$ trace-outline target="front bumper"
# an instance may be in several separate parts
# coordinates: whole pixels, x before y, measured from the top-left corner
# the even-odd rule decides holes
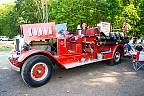
[[[17,71],[21,71],[20,70],[22,66],[22,63],[20,62],[18,62],[18,58],[19,56],[15,54],[11,54],[8,59],[9,59],[9,62],[12,68],[13,69]]]

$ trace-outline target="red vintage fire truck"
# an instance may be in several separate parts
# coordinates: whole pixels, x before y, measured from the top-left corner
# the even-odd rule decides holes
[[[100,29],[96,28],[88,28],[85,32],[83,36],[78,36],[78,38],[76,39],[71,40],[71,38],[75,38],[76,35],[73,36],[68,38],[63,37],[58,35],[56,31],[56,27],[55,23],[51,22],[51,23],[28,24],[25,24],[20,26],[21,32],[21,39],[16,39],[16,46],[15,50],[11,52],[11,56],[9,58],[10,63],[14,69],[21,72],[22,79],[23,79],[26,84],[32,87],[38,87],[43,85],[47,83],[50,79],[55,65],[57,65],[63,68],[68,69],[83,65],[84,65],[96,62],[107,60],[110,62],[109,65],[114,65],[120,63],[121,59],[121,58],[124,54],[124,45],[127,41],[127,37],[122,33],[116,32],[117,33],[111,32],[110,31],[109,35],[105,35],[105,33],[98,30]],[[22,37],[26,43],[27,42],[20,50],[21,45],[21,41]]]

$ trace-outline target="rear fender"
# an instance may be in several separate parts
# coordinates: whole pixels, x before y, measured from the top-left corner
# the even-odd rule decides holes
[[[56,59],[50,52],[43,50],[31,49],[33,50],[26,51],[26,52],[21,54],[18,59],[18,62],[24,62],[30,57],[36,55],[43,55],[49,57],[50,60],[51,58],[52,62],[59,63]]]

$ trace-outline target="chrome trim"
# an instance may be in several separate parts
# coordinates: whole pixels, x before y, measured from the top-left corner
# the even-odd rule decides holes
[[[97,62],[111,59],[113,58],[109,58],[107,59],[101,59],[97,60],[99,59],[90,60],[83,62],[78,62],[66,64],[63,66],[67,69],[74,68],[75,67],[84,65]]]

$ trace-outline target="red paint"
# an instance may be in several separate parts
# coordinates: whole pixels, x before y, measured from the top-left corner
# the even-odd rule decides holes
[[[22,35],[23,34],[25,39],[29,42],[34,41],[46,40],[47,39],[56,38],[56,28],[55,23],[51,22],[53,23],[45,23],[31,24],[24,24],[20,26],[22,31]]]
[[[36,54],[44,54],[49,57],[50,57],[56,61],[57,61],[59,65],[64,67],[65,64],[75,63],[78,62],[82,62],[84,59],[85,61],[92,60],[97,60],[97,54],[102,53],[104,57],[101,59],[108,59],[113,58],[113,54],[114,54],[117,48],[122,47],[125,45],[123,44],[103,45],[99,46],[98,44],[99,42],[100,41],[96,40],[96,35],[100,35],[99,31],[95,29],[89,29],[86,31],[86,35],[80,38],[72,40],[74,41],[72,43],[69,39],[63,38],[57,38],[57,55],[53,55],[49,52],[45,50],[41,50],[33,49],[22,53],[19,57],[15,59],[16,58],[11,58],[10,61],[12,64],[18,67],[21,67],[25,61],[26,60],[30,57]],[[39,40],[43,40],[47,39],[56,38],[56,34],[55,25],[54,23],[47,23],[45,24],[30,24],[22,25],[21,28],[23,32],[25,39],[29,41],[29,42],[34,40],[38,41]],[[51,27],[52,29],[52,34],[49,34],[44,36],[44,34],[42,35],[41,36],[39,32],[38,34],[40,35],[36,36],[29,36],[29,35],[28,31],[30,27],[32,29],[32,33],[34,32],[35,28],[40,28],[43,30],[45,29],[43,28],[47,28]],[[109,53],[104,54],[102,52],[104,51],[112,51]],[[39,66],[37,66],[35,70],[39,70],[37,69],[39,68],[43,70],[43,68]],[[35,74],[35,71],[34,74],[33,75],[37,76],[35,77],[40,77],[39,75]]]
[[[41,64],[37,65],[36,65],[33,70],[32,75],[36,78],[41,78],[45,73],[45,67]],[[38,73],[39,69],[41,72],[42,73]]]
[[[104,59],[111,58],[112,58],[112,53],[108,53],[110,54],[104,54],[103,57]]]
[[[136,60],[139,61],[140,51],[138,51],[136,55]]]
[[[9,60],[11,63],[12,64],[17,67],[20,68],[22,67],[23,63],[24,62],[18,62],[17,58],[9,58]]]
[[[43,50],[32,49],[32,50],[27,51],[21,54],[18,59],[18,62],[23,62],[25,59],[33,54],[35,54],[40,53],[38,54],[42,53],[46,54],[54,58],[54,57],[50,52]]]
[[[86,36],[95,36],[100,34],[100,31],[99,30],[94,28],[89,28],[91,29],[87,29],[85,33]]]

